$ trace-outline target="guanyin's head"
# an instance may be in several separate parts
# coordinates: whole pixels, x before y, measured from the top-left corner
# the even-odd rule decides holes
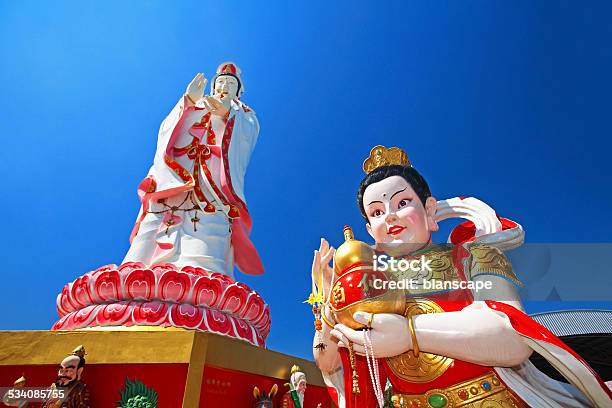
[[[211,86],[212,95],[220,98],[224,102],[230,103],[231,100],[239,98],[242,93],[241,72],[239,67],[235,64],[231,62],[225,62],[220,65],[217,70]]]

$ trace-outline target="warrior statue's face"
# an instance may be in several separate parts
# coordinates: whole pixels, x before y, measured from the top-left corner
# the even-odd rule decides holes
[[[81,374],[83,370],[83,367],[80,368],[78,367],[80,360],[78,356],[68,356],[60,363],[60,367],[58,371],[58,381],[60,385],[66,385],[75,380],[80,378]]]
[[[363,204],[368,220],[366,228],[377,244],[411,244],[404,249],[413,251],[420,248],[430,242],[432,231],[436,231],[438,227],[434,219],[436,204],[435,198],[429,197],[424,205],[409,183],[402,176],[397,175],[386,178],[378,182],[370,184],[365,190],[363,196]]]
[[[233,99],[237,98],[238,88],[238,81],[235,77],[228,75],[221,75],[215,79],[214,96],[218,96],[222,101],[228,103]]]

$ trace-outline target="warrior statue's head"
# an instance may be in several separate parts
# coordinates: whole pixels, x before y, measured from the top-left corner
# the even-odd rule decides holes
[[[396,244],[402,244],[402,250],[413,251],[421,248],[430,242],[432,232],[437,231],[438,226],[435,220],[436,206],[436,199],[432,196],[427,182],[411,164],[405,152],[397,147],[389,148],[377,146],[372,149],[369,157],[364,161],[363,168],[366,174],[360,185],[357,197],[358,205],[367,223],[366,228],[368,232],[374,239],[379,249],[387,250]]]
[[[85,350],[83,346],[79,346],[69,355],[63,359],[58,370],[57,384],[63,387],[68,386],[74,382],[81,379],[82,373],[84,369],[85,361]]]
[[[240,98],[243,92],[243,88],[241,78],[241,70],[237,65],[231,62],[223,62],[217,69],[216,74],[211,82],[211,95],[219,97],[222,101],[229,101]]]

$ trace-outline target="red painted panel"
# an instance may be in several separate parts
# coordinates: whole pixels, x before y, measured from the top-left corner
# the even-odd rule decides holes
[[[152,388],[159,394],[159,408],[180,408],[182,404],[187,372],[187,364],[86,364],[82,379],[89,387],[93,406],[103,408],[111,408],[117,406],[116,402],[120,400],[120,390],[124,387],[125,378],[136,379],[144,383],[147,387]],[[11,386],[15,380],[24,373],[27,380],[26,386],[39,387],[50,385],[56,377],[58,365],[32,365],[20,366],[11,365],[7,366],[0,366],[0,387]]]

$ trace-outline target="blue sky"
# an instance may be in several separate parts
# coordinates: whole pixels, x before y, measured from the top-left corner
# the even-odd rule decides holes
[[[528,242],[611,242],[610,107],[612,60],[612,4],[605,2],[532,1],[390,2],[180,2],[180,6],[163,1],[54,2],[0,2],[0,138],[0,172],[3,182],[1,246],[3,255],[0,329],[48,329],[56,319],[55,297],[65,283],[100,265],[120,262],[129,246],[128,239],[139,205],[135,190],[152,161],[158,127],[197,71],[210,78],[219,62],[231,59],[241,65],[246,92],[242,99],[257,112],[262,131],[246,179],[247,199],[254,222],[253,236],[267,271],[263,277],[237,276],[260,292],[271,306],[273,325],[268,344],[271,349],[306,357],[311,356],[312,315],[302,301],[309,293],[311,256],[322,235],[338,245],[344,224],[353,225],[358,238],[367,239],[354,196],[361,176],[361,162],[375,143],[405,148],[416,167],[425,175],[436,198],[474,195],[524,226]]]

